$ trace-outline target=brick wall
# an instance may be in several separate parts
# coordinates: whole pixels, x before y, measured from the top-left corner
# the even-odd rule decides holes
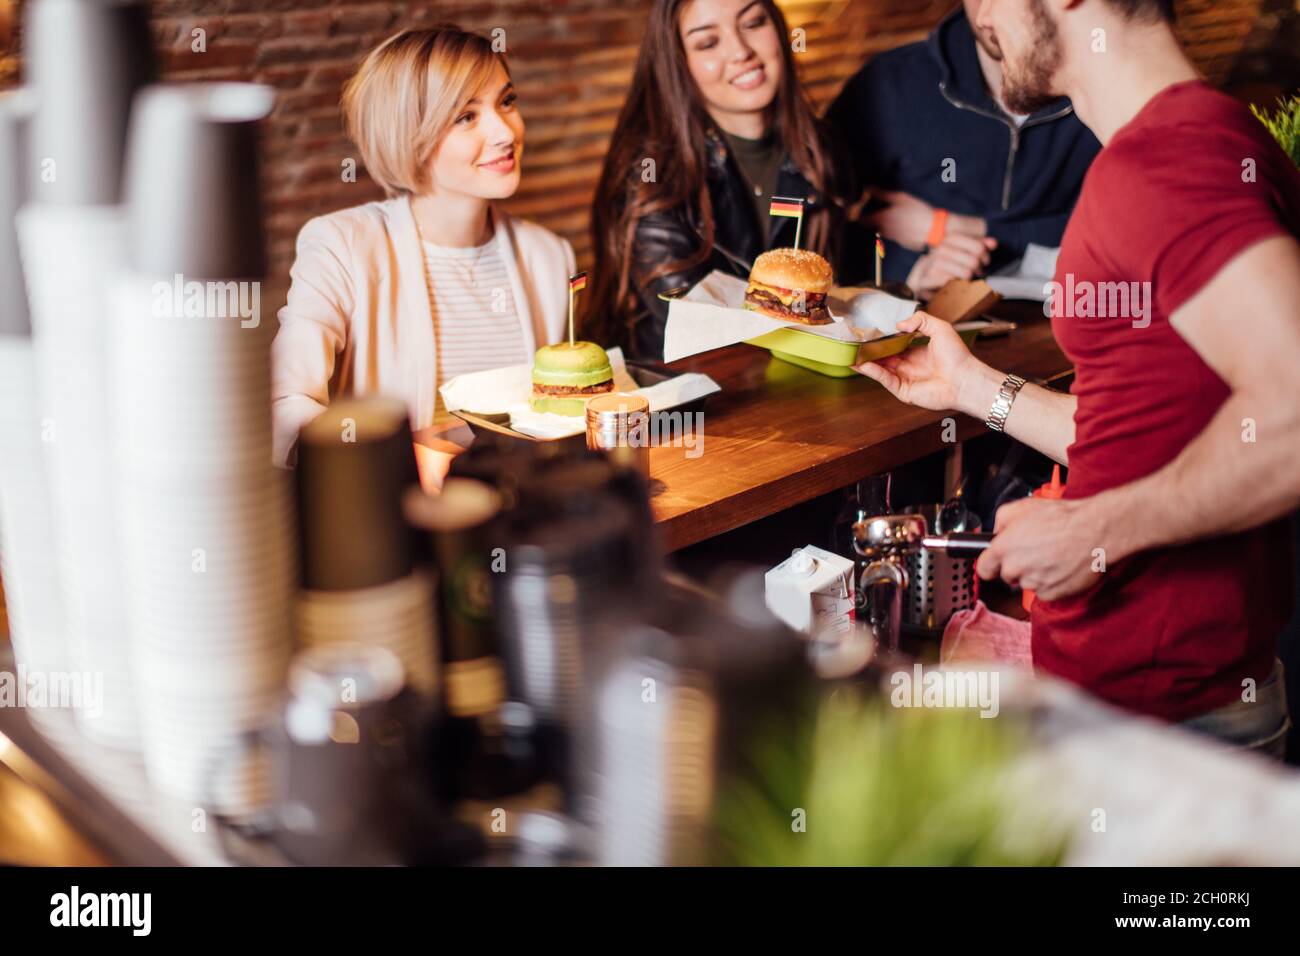
[[[586,261],[588,205],[601,158],[630,73],[648,0],[446,0],[404,3],[381,0],[154,0],[154,33],[166,79],[255,80],[275,87],[280,95],[265,138],[264,184],[272,261],[278,276],[287,273],[295,232],[309,216],[378,197],[379,191],[363,176],[356,184],[341,181],[341,162],[355,153],[342,135],[338,111],[339,88],[366,50],[398,28],[447,21],[485,32],[503,27],[527,125],[528,151],[522,186],[509,208],[568,237]],[[828,102],[845,79],[872,53],[921,37],[957,0],[782,0],[792,26],[807,29],[806,51],[798,56],[805,81],[819,106]],[[1261,0],[1184,0],[1179,4],[1182,32],[1194,58],[1212,80],[1226,79],[1260,11]],[[16,81],[16,57],[0,58],[0,86]],[[194,30],[204,30],[205,52],[195,52]],[[5,8],[15,0],[0,0],[0,29]]]

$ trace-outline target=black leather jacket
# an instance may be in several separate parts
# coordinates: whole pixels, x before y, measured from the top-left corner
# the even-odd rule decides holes
[[[696,267],[647,279],[654,269],[664,263],[684,260],[695,254],[703,243],[703,228],[685,207],[647,215],[637,223],[632,258],[632,282],[638,300],[627,348],[633,358],[661,360],[668,303],[659,298],[660,293],[696,284],[715,269],[747,279],[754,259],[768,249],[793,246],[797,221],[791,218],[773,217],[766,236],[760,229],[749,189],[723,138],[710,129],[707,178],[715,225],[711,256]],[[775,192],[777,196],[806,199],[805,216],[825,206],[826,198],[818,194],[788,156],[779,170]],[[847,277],[837,276],[837,280],[844,285]]]

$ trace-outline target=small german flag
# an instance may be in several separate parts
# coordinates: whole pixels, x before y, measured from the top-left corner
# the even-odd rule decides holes
[[[582,272],[570,277],[569,282],[571,292],[577,292],[583,290],[587,284],[587,272]]]
[[[800,199],[790,199],[779,197],[774,197],[771,203],[769,212],[770,216],[775,216],[795,218],[802,218],[804,201]]]
[[[885,249],[882,240],[878,235],[875,240],[875,248],[876,256],[881,259],[885,258]]]

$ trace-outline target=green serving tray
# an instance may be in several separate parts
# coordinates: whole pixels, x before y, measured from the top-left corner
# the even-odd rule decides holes
[[[915,333],[900,333],[863,343],[842,341],[793,328],[781,328],[749,340],[746,344],[767,349],[776,357],[819,373],[835,377],[846,377],[856,374],[851,366],[899,353],[910,345]]]
[[[913,333],[899,333],[863,343],[842,341],[791,328],[781,328],[745,342],[751,345],[769,350],[774,357],[829,377],[845,378],[856,375],[853,366],[863,362],[876,360],[900,353],[913,345],[928,341],[924,336],[919,338]],[[968,347],[972,345],[979,332],[978,328],[960,331]]]
[[[773,357],[789,363],[818,373],[826,376],[838,378],[847,378],[858,374],[852,365],[839,365],[826,363],[777,349],[773,347],[770,351]]]

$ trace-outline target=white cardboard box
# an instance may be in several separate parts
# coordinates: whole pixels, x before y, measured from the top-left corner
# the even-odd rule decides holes
[[[809,545],[795,551],[788,559],[765,573],[765,594],[767,607],[788,626],[806,635],[825,638],[848,632],[852,628],[855,586],[854,561],[813,546]]]

